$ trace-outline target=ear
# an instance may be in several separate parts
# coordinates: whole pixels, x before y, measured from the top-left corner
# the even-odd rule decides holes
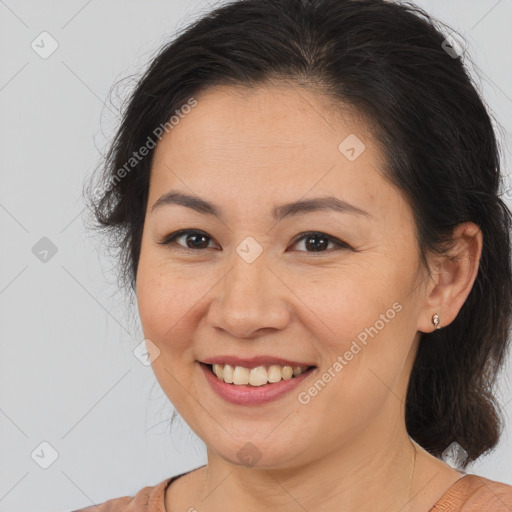
[[[470,292],[477,275],[482,250],[483,236],[479,227],[474,222],[467,222],[457,225],[452,234],[454,245],[448,253],[443,255],[432,255],[429,261],[432,275],[429,279],[426,288],[425,302],[418,319],[418,331],[428,333],[436,329],[432,321],[433,314],[437,313],[439,317],[439,328],[449,325],[456,317]]]

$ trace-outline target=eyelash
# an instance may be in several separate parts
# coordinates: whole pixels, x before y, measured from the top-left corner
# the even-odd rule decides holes
[[[346,249],[353,250],[351,246],[344,242],[322,232],[315,231],[303,232],[295,238],[292,245],[296,244],[307,237],[316,236],[324,238],[338,246],[341,249]],[[170,245],[175,242],[176,239],[184,235],[192,234],[195,235],[202,235],[211,240],[213,239],[206,234],[207,233],[197,230],[186,229],[177,231],[166,236],[163,240],[157,243],[164,245]],[[200,251],[208,248],[199,249],[195,249],[177,244],[180,248],[186,251]],[[315,251],[299,251],[302,252],[306,252],[310,254],[321,253],[328,253],[332,252],[332,248],[331,250]]]

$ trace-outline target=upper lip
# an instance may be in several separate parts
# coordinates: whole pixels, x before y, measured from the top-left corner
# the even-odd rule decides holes
[[[306,362],[300,362],[267,355],[255,356],[248,358],[243,358],[231,355],[219,355],[221,356],[210,357],[199,362],[206,364],[228,364],[232,366],[239,366],[247,368],[254,368],[260,366],[266,366],[275,365],[297,367],[307,367],[314,366],[313,364]]]

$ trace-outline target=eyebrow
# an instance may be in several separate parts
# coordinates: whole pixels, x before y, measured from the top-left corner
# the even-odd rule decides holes
[[[301,200],[280,205],[273,208],[272,213],[273,217],[276,221],[280,221],[289,216],[294,216],[310,212],[326,211],[330,210],[342,213],[349,213],[368,217],[372,217],[369,213],[353,205],[333,196],[324,196],[305,200]],[[171,191],[161,196],[151,207],[151,212],[165,205],[180,205],[194,210],[203,214],[213,215],[219,218],[222,218],[222,212],[217,206],[197,196],[191,195],[176,191]]]

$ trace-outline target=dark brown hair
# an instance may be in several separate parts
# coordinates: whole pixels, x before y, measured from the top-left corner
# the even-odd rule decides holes
[[[162,48],[138,82],[124,110],[121,125],[111,145],[98,180],[90,184],[86,195],[98,228],[106,228],[110,247],[117,247],[120,283],[134,291],[147,201],[153,148],[146,157],[126,168],[133,154],[155,137],[155,129],[168,123],[171,116],[193,97],[216,83],[252,87],[274,81],[285,81],[310,88],[354,109],[368,120],[387,159],[382,173],[404,193],[414,215],[423,262],[427,265],[426,250],[441,254],[449,249],[453,227],[468,220],[477,224],[483,232],[483,248],[476,283],[453,323],[422,336],[407,392],[406,423],[410,436],[436,457],[456,440],[469,454],[466,464],[497,445],[502,424],[493,391],[497,375],[506,358],[512,307],[512,282],[510,232],[511,213],[500,197],[500,156],[491,118],[462,60],[446,42],[447,28],[414,5],[375,0],[249,0],[229,2],[200,18]]]

